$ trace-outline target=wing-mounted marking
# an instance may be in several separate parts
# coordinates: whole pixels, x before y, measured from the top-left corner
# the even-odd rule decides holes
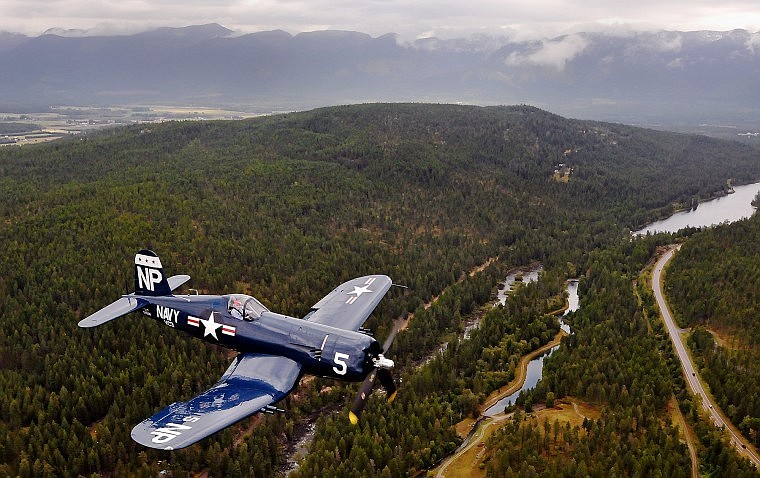
[[[314,305],[309,313],[303,318],[313,322],[355,331],[363,324],[392,285],[391,279],[384,275],[371,275],[350,280],[340,285]]]
[[[170,450],[186,447],[259,411],[270,411],[274,409],[271,405],[286,396],[297,382],[301,372],[301,365],[285,357],[249,353],[238,355],[218,382],[208,390],[186,402],[177,402],[165,408],[134,427],[131,433],[132,438],[137,442],[147,447]]]

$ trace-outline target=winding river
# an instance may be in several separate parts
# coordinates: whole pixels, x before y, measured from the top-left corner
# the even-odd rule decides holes
[[[675,232],[686,227],[704,227],[727,222],[732,222],[749,217],[755,212],[755,208],[750,204],[760,191],[760,182],[735,187],[732,194],[701,203],[693,209],[676,213],[666,219],[654,222],[632,234],[639,235],[662,232]],[[443,476],[448,465],[457,459],[469,447],[481,444],[482,437],[471,440],[480,423],[496,423],[506,415],[500,415],[506,408],[514,403],[521,392],[535,387],[542,377],[544,359],[558,349],[558,345],[528,362],[526,377],[520,389],[500,400],[485,410],[468,437],[455,453],[443,461],[437,470],[437,476]],[[579,309],[578,280],[569,280],[567,284],[568,300],[568,308],[562,316]],[[504,289],[499,291],[498,302],[503,304],[510,287],[505,286],[513,281],[516,276],[510,281],[508,276]],[[559,320],[562,330],[569,334],[573,332],[560,316]],[[527,280],[536,280],[538,272],[535,279],[531,277]],[[489,426],[484,424],[480,429]]]
[[[508,274],[503,283],[503,287],[497,292],[497,302],[503,305],[506,303],[507,294],[511,291],[513,284],[518,281],[518,276],[523,283],[537,282],[540,273],[543,269],[543,265],[538,265],[527,269],[522,269],[513,271]]]
[[[544,358],[549,356],[560,347],[556,345],[547,352],[529,362],[527,368],[525,380],[521,388],[513,393],[503,398],[487,409],[483,412],[483,416],[487,417],[491,417],[503,412],[508,407],[514,404],[520,394],[524,391],[530,390],[535,387],[542,377],[543,364]]]
[[[516,282],[521,282],[525,284],[537,281],[540,273],[544,267],[539,264],[528,268],[522,268],[511,271],[506,277],[497,293],[497,298],[494,305],[498,304],[505,305],[507,296]],[[467,323],[465,326],[463,337],[465,339],[469,339],[472,331],[480,326],[480,318]]]
[[[526,377],[520,389],[509,395],[501,399],[483,412],[483,416],[490,417],[503,412],[508,407],[514,404],[521,392],[529,390],[535,387],[538,382],[542,377],[544,359],[549,356],[560,347],[557,345],[538,357],[530,361],[527,366]],[[563,315],[564,316],[579,309],[578,280],[573,279],[567,282],[568,307]],[[559,319],[560,325],[563,331],[569,334],[571,333],[570,328],[560,317]]]

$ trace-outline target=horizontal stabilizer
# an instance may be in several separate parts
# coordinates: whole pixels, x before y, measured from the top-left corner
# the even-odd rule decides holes
[[[102,324],[137,310],[149,303],[145,299],[129,296],[124,296],[114,302],[78,322],[78,327],[86,328],[98,326]]]
[[[173,292],[175,290],[190,280],[192,278],[188,275],[175,275],[167,279],[170,288]]]
[[[122,297],[114,302],[82,320],[78,324],[79,327],[86,328],[98,326],[102,324],[137,310],[149,304],[148,300],[141,297],[135,297],[133,293]],[[190,280],[190,275],[175,275],[167,279],[168,285],[172,291],[178,288]]]

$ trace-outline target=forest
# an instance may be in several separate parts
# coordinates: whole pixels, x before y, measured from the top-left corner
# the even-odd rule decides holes
[[[735,451],[721,440],[718,430],[700,418],[687,390],[681,369],[661,320],[645,275],[641,274],[660,246],[672,242],[674,237],[662,234],[656,236],[598,250],[590,254],[587,272],[581,283],[581,308],[571,316],[574,334],[564,338],[561,348],[545,362],[543,380],[528,394],[517,401],[535,403],[570,396],[601,406],[601,418],[584,420],[583,427],[555,426],[549,431],[515,419],[489,442],[491,458],[488,468],[492,476],[690,476],[690,466],[684,443],[679,439],[677,426],[665,411],[671,397],[676,398],[698,436],[699,474],[713,476],[757,476],[757,472],[747,460],[739,459]],[[531,453],[536,448],[542,453]]]
[[[583,312],[573,319],[577,331],[550,362],[555,367],[534,399],[572,394],[610,407],[593,431],[569,431],[565,438],[580,441],[571,459],[588,470],[604,463],[633,474],[652,470],[682,476],[689,459],[663,415],[663,400],[679,389],[670,358],[663,358],[662,331],[652,334],[648,317],[637,309],[630,282],[665,238],[630,241],[629,231],[692,200],[722,194],[729,177],[736,185],[760,178],[759,150],[741,144],[612,124],[565,119],[528,106],[500,107],[406,104],[378,104],[335,107],[238,121],[178,122],[136,125],[44,145],[0,148],[0,326],[0,476],[156,476],[161,470],[178,477],[206,471],[212,476],[272,476],[282,472],[290,444],[308,421],[316,421],[314,441],[295,475],[310,476],[321,470],[335,476],[406,476],[424,473],[460,443],[452,425],[473,412],[488,393],[512,378],[517,357],[552,339],[558,328],[550,313],[561,300],[565,278],[582,276]],[[319,379],[306,381],[281,405],[285,414],[249,419],[179,453],[146,450],[130,440],[131,427],[163,406],[204,391],[222,375],[232,357],[222,349],[196,341],[135,314],[90,331],[76,328],[77,321],[118,297],[132,280],[132,256],[144,246],[159,252],[167,273],[192,275],[189,286],[210,293],[241,292],[255,296],[271,310],[298,317],[341,281],[368,273],[384,273],[410,289],[391,291],[367,323],[383,339],[395,319],[413,314],[408,328],[400,333],[390,354],[399,365],[402,384],[397,401],[390,405],[374,396],[357,428],[349,425],[345,414],[357,387]],[[537,262],[544,266],[541,282],[518,289],[503,307],[485,307],[508,269]],[[571,164],[574,172],[566,183],[551,180],[557,163]],[[469,340],[459,340],[467,317],[483,320]],[[504,475],[511,459],[506,449],[492,471]],[[608,445],[599,464],[589,442]],[[489,263],[481,273],[470,275],[470,270]],[[657,447],[668,451],[668,457],[656,457]]]
[[[680,326],[691,328],[689,344],[701,374],[707,382],[718,403],[727,415],[756,446],[760,445],[760,346],[757,315],[760,299],[758,288],[760,281],[760,245],[756,242],[760,229],[760,217],[753,215],[750,219],[706,230],[692,236],[680,250],[668,272],[666,285]]]

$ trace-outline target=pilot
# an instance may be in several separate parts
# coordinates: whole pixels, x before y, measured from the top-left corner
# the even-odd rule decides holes
[[[240,302],[236,297],[232,302],[229,311],[233,318],[240,320],[243,320],[242,308],[242,304]]]

